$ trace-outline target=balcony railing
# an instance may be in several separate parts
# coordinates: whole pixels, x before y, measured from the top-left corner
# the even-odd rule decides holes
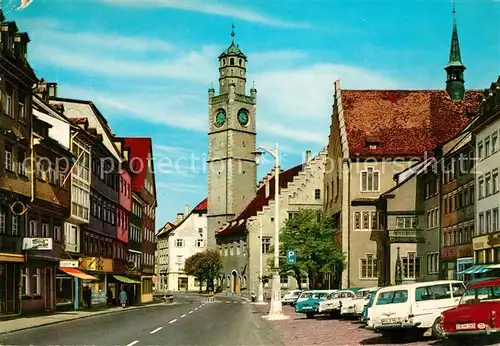
[[[423,230],[419,229],[398,229],[396,230],[389,230],[389,241],[392,243],[425,243],[425,238]]]

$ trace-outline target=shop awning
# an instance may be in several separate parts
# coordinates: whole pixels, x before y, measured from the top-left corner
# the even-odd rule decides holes
[[[113,275],[114,278],[119,281],[124,283],[135,284],[139,284],[142,282],[138,281],[137,281],[127,277],[118,275]]]
[[[487,265],[475,265],[461,272],[457,273],[458,274],[479,274],[487,272],[493,269],[494,268],[489,268],[489,266]]]
[[[60,267],[59,269],[67,274],[71,275],[71,276],[79,278],[85,280],[98,280],[96,277],[89,275],[75,268],[70,268]]]

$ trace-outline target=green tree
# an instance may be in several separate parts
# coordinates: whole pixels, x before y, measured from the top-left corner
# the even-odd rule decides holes
[[[214,250],[206,250],[206,251],[197,253],[193,255],[186,259],[184,267],[184,272],[188,275],[196,277],[200,283],[200,290],[201,292],[201,287],[206,280],[207,284],[207,289],[212,290],[213,288],[214,279],[219,275],[223,267],[221,257],[218,251]]]
[[[201,252],[194,254],[185,260],[184,268],[184,272],[189,276],[193,276],[199,281],[200,285],[200,292],[201,290],[202,284],[204,280],[203,264],[204,260],[204,254]]]
[[[293,218],[289,218],[281,230],[280,237],[281,244],[280,249],[280,256],[285,256],[287,250],[296,250],[296,264],[287,264],[286,259],[280,262],[280,275],[290,275],[296,278],[300,290],[301,288],[301,280],[305,273],[308,276],[310,284],[314,287],[323,273],[330,273],[334,275],[334,282],[337,282],[341,275],[344,264],[344,257],[341,247],[334,242],[334,237],[338,231],[333,218],[324,215],[321,211],[305,209],[301,209]],[[272,268],[272,259],[269,263]]]

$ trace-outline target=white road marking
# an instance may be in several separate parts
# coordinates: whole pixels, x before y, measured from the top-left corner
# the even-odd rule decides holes
[[[194,311],[189,311],[189,314],[192,314],[193,312]]]
[[[132,342],[125,346],[132,346],[138,343],[139,341],[140,340],[136,340]]]
[[[180,317],[183,318],[187,315],[185,314]]]
[[[194,311],[198,310],[198,308],[197,306],[194,310],[196,310]]]
[[[236,304],[239,302],[235,301],[232,303]]]
[[[177,319],[174,319],[170,321],[169,324],[171,324],[177,321]]]
[[[153,334],[161,330],[162,329],[164,328],[162,327],[158,327],[158,328],[150,332],[150,334]]]
[[[229,304],[231,302],[229,301],[225,301],[226,304]]]

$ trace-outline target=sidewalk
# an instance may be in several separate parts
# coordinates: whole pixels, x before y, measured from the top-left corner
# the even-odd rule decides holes
[[[3,334],[28,329],[43,326],[59,323],[106,314],[133,310],[156,306],[165,306],[165,303],[147,303],[142,305],[132,306],[124,308],[120,307],[115,307],[109,308],[105,307],[98,309],[61,312],[52,313],[48,315],[36,316],[20,316],[20,317],[7,320],[0,320],[0,334]]]

